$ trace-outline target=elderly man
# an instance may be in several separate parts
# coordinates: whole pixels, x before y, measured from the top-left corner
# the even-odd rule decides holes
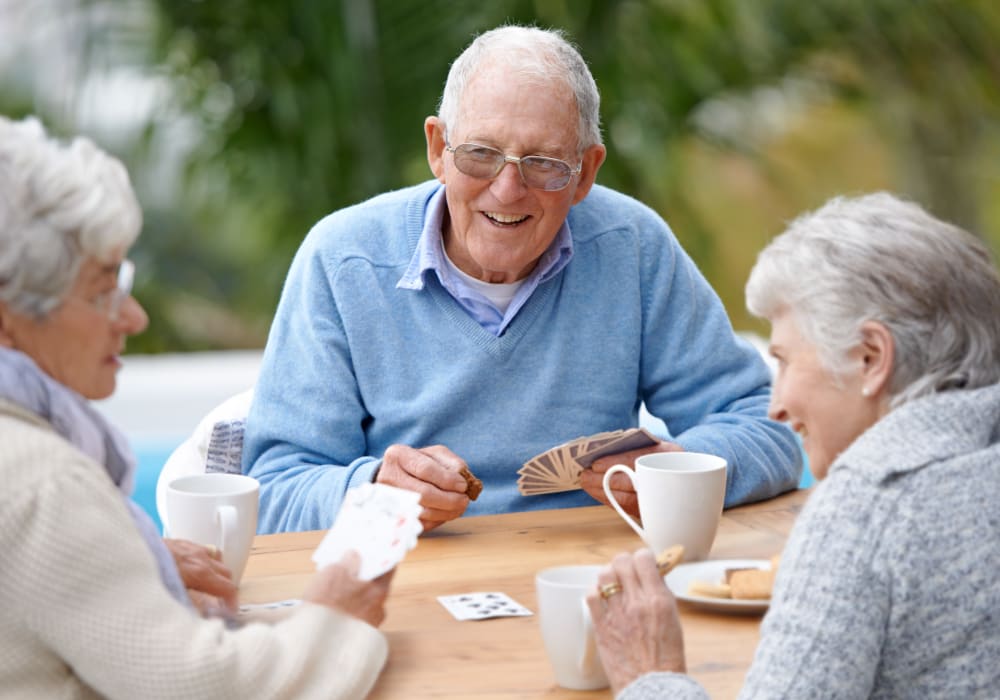
[[[381,196],[327,216],[308,234],[292,265],[271,331],[248,421],[243,468],[261,482],[261,530],[267,532],[329,527],[348,488],[371,480],[419,491],[427,530],[462,515],[590,505],[605,500],[600,477],[611,464],[638,456],[636,451],[601,460],[582,474],[582,490],[523,497],[517,489],[517,471],[529,457],[575,437],[634,426],[642,403],[669,428],[668,440],[642,451],[685,449],[719,454],[729,461],[726,505],[767,498],[797,485],[801,457],[792,432],[767,418],[769,373],[755,350],[735,337],[721,303],[660,217],[642,204],[594,183],[606,155],[599,128],[599,94],[583,58],[558,32],[509,25],[480,35],[452,65],[437,114],[425,120],[428,161],[436,180]],[[635,495],[624,476],[611,484],[622,504],[635,513]],[[485,489],[474,503],[466,494],[465,466],[481,478]]]

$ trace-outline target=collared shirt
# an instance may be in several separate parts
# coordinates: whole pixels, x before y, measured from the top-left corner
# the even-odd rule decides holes
[[[540,257],[535,268],[522,282],[505,310],[501,309],[464,279],[450,263],[443,246],[442,224],[446,208],[445,188],[441,188],[431,199],[428,204],[423,227],[415,252],[405,273],[397,284],[397,288],[419,291],[425,287],[424,272],[433,271],[444,288],[482,327],[499,337],[537,287],[555,276],[568,264],[573,255],[572,237],[568,224],[564,221],[551,244]]]

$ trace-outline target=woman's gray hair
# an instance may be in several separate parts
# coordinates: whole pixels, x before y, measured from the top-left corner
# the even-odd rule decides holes
[[[107,262],[116,251],[130,246],[138,236],[142,222],[141,210],[124,166],[85,138],[79,137],[65,144],[48,137],[41,123],[32,117],[17,122],[0,116],[0,300],[16,312],[42,318],[56,308],[72,285],[83,261],[90,256]]]
[[[861,326],[868,321],[878,321],[891,332],[895,345],[895,363],[889,387],[893,407],[916,397],[955,388],[975,388],[1000,382],[1000,277],[983,242],[963,230],[933,217],[919,206],[884,192],[853,198],[835,198],[816,211],[799,217],[761,252],[745,289],[748,309],[755,315],[771,319],[783,312],[790,312],[802,336],[816,347],[822,364],[836,376],[851,367],[847,354],[861,342]]]
[[[438,110],[438,117],[449,131],[457,128],[463,94],[469,82],[480,68],[489,60],[501,59],[505,70],[533,76],[545,81],[563,81],[572,90],[578,110],[578,153],[582,152],[593,145],[602,143],[600,127],[600,96],[592,74],[578,50],[568,41],[561,30],[510,25],[497,28],[479,35],[451,65]]]

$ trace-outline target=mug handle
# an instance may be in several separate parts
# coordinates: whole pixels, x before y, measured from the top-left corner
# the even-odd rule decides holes
[[[603,490],[610,503],[618,513],[645,542],[645,534],[643,530],[633,518],[623,510],[614,497],[610,485],[610,479],[613,474],[619,472],[627,476],[635,488],[635,472],[625,465],[620,464],[610,467],[605,473],[603,479]]]
[[[216,521],[219,527],[219,536],[217,544],[218,549],[223,553],[223,559],[225,560],[227,554],[237,551],[237,539],[239,532],[237,513],[237,509],[231,505],[220,505],[216,510]]]
[[[579,599],[582,607],[583,624],[582,647],[578,656],[579,660],[578,667],[581,674],[587,677],[594,675],[600,667],[600,662],[593,630],[593,624],[586,598]]]

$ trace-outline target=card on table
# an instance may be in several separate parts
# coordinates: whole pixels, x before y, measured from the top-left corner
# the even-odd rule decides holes
[[[534,613],[502,592],[474,592],[468,593],[442,596],[438,596],[438,601],[459,621],[488,619],[499,617],[522,616],[529,616]]]
[[[346,551],[354,549],[361,556],[360,579],[371,580],[390,570],[402,560],[407,552],[415,547],[422,528],[419,518],[421,510],[418,493],[381,484],[367,483],[347,491],[341,508],[333,525],[318,546],[312,557],[318,569],[339,561]]]
[[[521,495],[535,495],[580,489],[580,474],[584,468],[590,467],[596,459],[609,455],[656,445],[660,440],[643,428],[636,428],[601,433],[574,439],[543,452],[525,463],[519,471],[518,487]]]

